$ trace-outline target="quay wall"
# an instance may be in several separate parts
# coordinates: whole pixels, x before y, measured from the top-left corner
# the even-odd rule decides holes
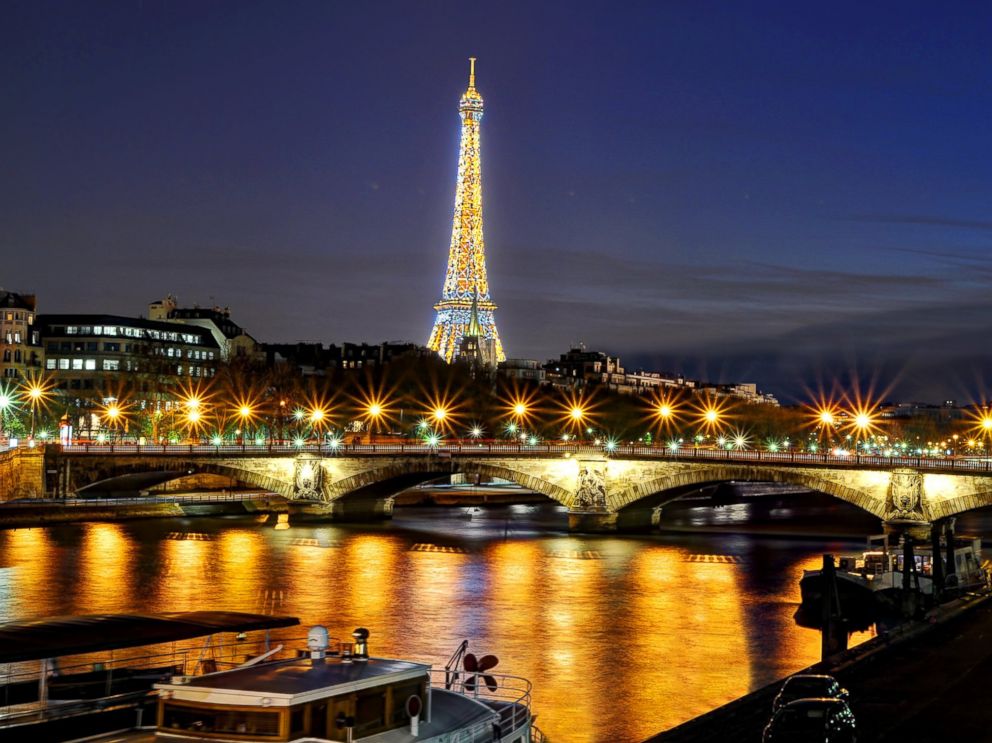
[[[975,666],[977,656],[989,656],[987,643],[979,650],[972,635],[984,636],[988,620],[987,614],[992,604],[992,593],[986,592],[969,594],[931,610],[924,619],[905,623],[868,641],[795,673],[833,674],[842,685],[852,690],[851,705],[857,719],[859,739],[876,740],[875,734],[892,723],[889,717],[898,717],[888,705],[879,705],[879,697],[866,692],[864,678],[871,677],[884,686],[893,683],[892,679],[908,679],[909,686],[898,691],[894,700],[923,711],[942,687],[950,687],[963,673],[951,663],[943,669],[939,658],[946,637],[933,638],[941,633],[961,636],[974,645],[965,649],[965,667]],[[728,740],[727,730],[734,731],[733,741],[760,743],[762,730],[770,717],[772,703],[782,684],[783,678],[648,739],[643,743],[715,743]],[[922,678],[918,672],[922,666],[928,671],[928,680],[925,684],[912,680]],[[968,679],[970,684],[984,690],[987,684]],[[977,740],[972,736],[962,736],[960,740]],[[930,737],[922,737],[915,740],[935,740]]]
[[[44,450],[40,448],[17,448],[0,453],[0,501],[5,501],[24,498],[44,498]]]
[[[124,521],[138,519],[288,513],[288,504],[283,499],[262,498],[258,499],[229,501],[214,503],[189,503],[173,502],[77,505],[64,505],[50,502],[35,504],[18,504],[6,505],[0,508],[0,528],[30,527],[54,524],[99,521]]]

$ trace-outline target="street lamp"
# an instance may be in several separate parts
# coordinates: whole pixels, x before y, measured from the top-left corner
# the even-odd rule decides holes
[[[248,427],[254,417],[254,410],[250,403],[243,403],[238,407],[237,414],[240,420],[240,443],[243,445],[245,441],[246,433]]]
[[[369,428],[369,433],[370,443],[374,443],[374,437],[379,434],[380,426],[380,422],[385,413],[385,407],[382,402],[374,399],[367,403],[365,413]]]
[[[4,437],[6,430],[6,416],[8,409],[12,407],[13,403],[13,400],[10,394],[5,390],[0,393],[0,437]]]
[[[30,439],[33,441],[35,433],[37,410],[38,406],[43,403],[47,393],[47,386],[38,380],[31,380],[27,386],[26,391],[31,409],[31,420]]]
[[[104,407],[102,415],[103,422],[115,432],[123,418],[123,412],[120,403],[116,400],[111,399]]]

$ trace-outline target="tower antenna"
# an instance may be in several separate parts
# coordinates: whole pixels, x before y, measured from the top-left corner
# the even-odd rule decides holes
[[[475,88],[475,63],[477,58],[473,57],[470,57],[470,69],[469,84],[469,88]]]

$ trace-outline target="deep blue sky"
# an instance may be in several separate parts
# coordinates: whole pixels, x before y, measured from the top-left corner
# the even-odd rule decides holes
[[[184,303],[231,305],[235,318],[262,341],[427,339],[441,286],[449,239],[458,138],[457,100],[466,85],[468,55],[478,56],[478,86],[487,106],[482,135],[487,249],[498,323],[509,355],[547,359],[579,340],[639,364],[720,378],[754,380],[787,399],[853,369],[901,396],[966,399],[983,396],[992,361],[988,341],[992,319],[992,58],[989,54],[992,4],[971,2],[809,3],[681,2],[610,3],[50,2],[6,2],[0,29],[0,244],[3,287],[38,292],[41,311],[143,313],[148,302],[172,292]]]

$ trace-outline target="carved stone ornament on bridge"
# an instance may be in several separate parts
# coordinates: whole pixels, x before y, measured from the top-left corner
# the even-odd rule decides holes
[[[923,475],[915,470],[907,469],[896,469],[891,472],[889,490],[885,516],[885,521],[907,521],[922,522],[928,520],[924,512],[923,495]]]
[[[606,494],[605,462],[592,461],[590,462],[579,462],[578,485],[572,510],[591,511],[607,511]]]
[[[301,454],[295,461],[294,486],[294,498],[305,500],[322,500],[322,471],[319,458]]]

